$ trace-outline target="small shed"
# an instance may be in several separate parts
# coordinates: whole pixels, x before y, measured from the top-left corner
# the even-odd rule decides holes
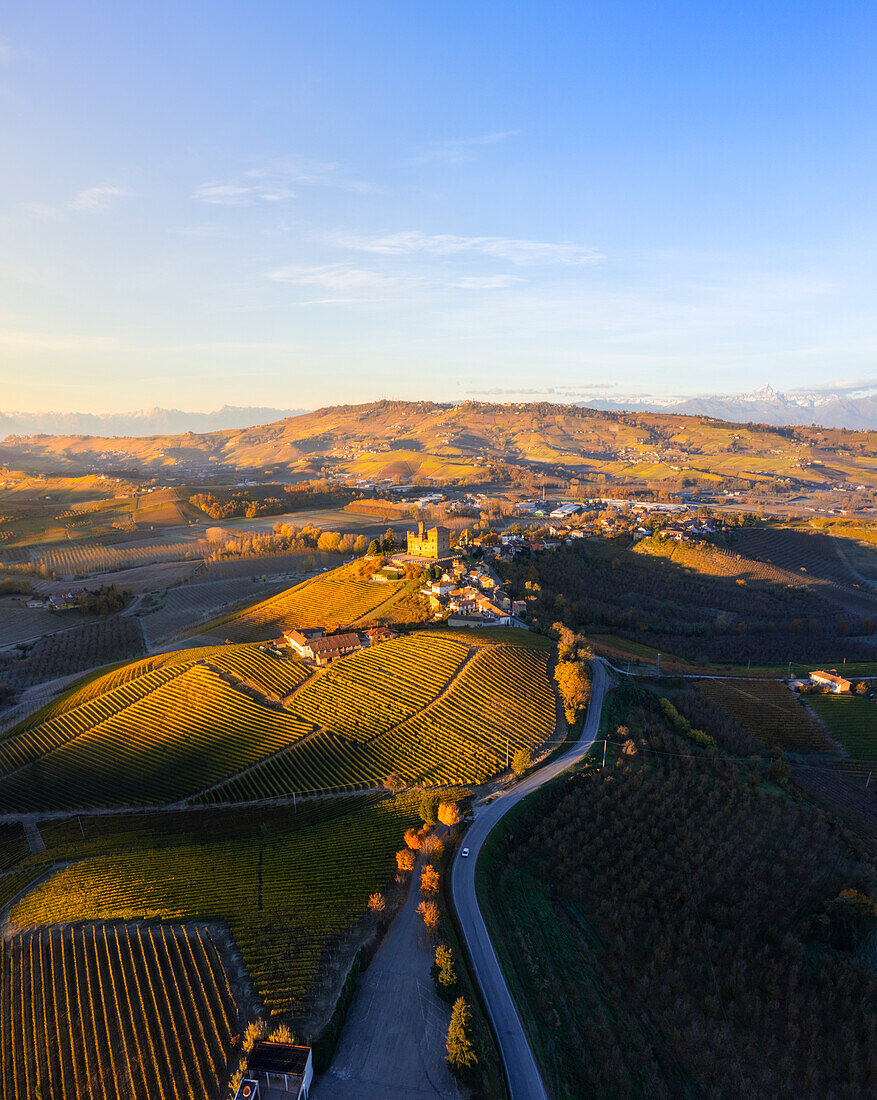
[[[312,1051],[310,1047],[264,1040],[256,1044],[248,1060],[247,1075],[240,1084],[235,1100],[307,1100],[313,1075]]]

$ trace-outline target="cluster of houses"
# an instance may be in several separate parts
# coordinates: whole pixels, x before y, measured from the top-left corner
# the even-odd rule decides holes
[[[68,593],[52,595],[45,598],[34,597],[27,600],[27,607],[35,609],[44,609],[52,611],[62,611],[74,609],[78,607],[78,598],[73,592],[66,592]]]
[[[435,618],[440,619],[447,617],[448,625],[457,627],[486,626],[511,626],[522,625],[520,620],[526,613],[525,601],[513,601],[505,594],[500,583],[487,567],[479,565],[469,566],[460,558],[456,558],[437,580],[433,580],[422,588],[422,593],[429,601]]]
[[[363,649],[397,637],[397,633],[386,627],[377,627],[365,631],[328,634],[320,628],[287,630],[284,634],[284,641],[298,656],[321,667],[326,667],[342,657],[358,652]]]

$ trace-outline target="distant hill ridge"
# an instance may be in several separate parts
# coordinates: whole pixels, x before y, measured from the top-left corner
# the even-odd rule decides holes
[[[225,405],[216,411],[204,413],[157,407],[124,413],[93,414],[78,412],[0,412],[0,439],[10,435],[88,435],[104,437],[144,437],[158,435],[171,435],[189,432],[208,433],[213,431],[243,428],[300,414],[306,410],[263,407],[240,407]]]
[[[215,472],[256,471],[275,480],[309,478],[339,472],[359,478],[466,482],[502,479],[510,468],[586,478],[598,473],[610,481],[712,482],[729,476],[768,482],[775,476],[822,485],[871,485],[875,479],[870,459],[877,449],[877,432],[770,425],[753,416],[739,424],[680,412],[611,411],[547,402],[500,404],[472,400],[456,403],[381,401],[366,404],[334,406],[249,427],[201,433],[107,438],[77,435],[16,436],[0,444],[0,463],[11,469],[79,473],[131,470],[210,476]]]

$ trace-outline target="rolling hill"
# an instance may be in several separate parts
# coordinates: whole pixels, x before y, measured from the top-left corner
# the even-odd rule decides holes
[[[197,434],[106,438],[74,435],[13,437],[0,447],[0,460],[10,467],[71,474],[124,469],[143,473],[203,476],[253,469],[292,479],[333,472],[364,478],[433,479],[444,482],[499,479],[514,470],[614,481],[642,480],[709,484],[730,477],[757,484],[783,477],[803,487],[874,485],[877,474],[877,432],[730,423],[703,416],[598,410],[569,405],[405,402],[383,401],[369,404],[330,407],[256,427]]]

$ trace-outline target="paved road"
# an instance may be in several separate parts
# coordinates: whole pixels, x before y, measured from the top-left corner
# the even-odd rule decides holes
[[[590,705],[580,740],[567,751],[479,810],[464,839],[471,855],[466,859],[456,856],[452,872],[452,892],[457,914],[486,1006],[494,1027],[505,1067],[512,1100],[547,1100],[547,1094],[530,1047],[488,935],[477,901],[475,889],[475,866],[483,843],[491,829],[515,804],[582,758],[594,742],[598,731],[603,700],[608,686],[608,674],[600,661],[593,661],[594,675]]]
[[[461,1100],[460,1093],[445,1061],[445,1043],[450,1014],[448,1006],[438,998],[430,972],[435,949],[416,910],[421,898],[418,890],[422,858],[417,865],[405,904],[395,918],[369,967],[360,977],[329,1071],[315,1079],[310,1094],[313,1100]]]

